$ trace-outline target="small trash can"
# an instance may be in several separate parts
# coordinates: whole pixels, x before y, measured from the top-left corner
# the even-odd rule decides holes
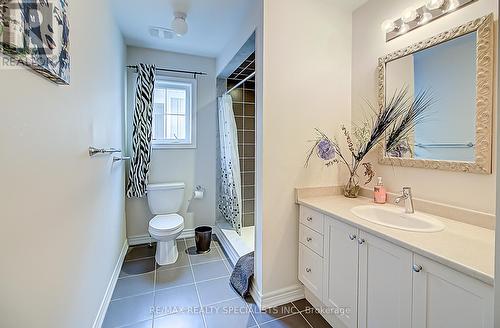
[[[195,228],[195,234],[196,250],[198,254],[202,254],[206,253],[210,251],[210,247],[212,235],[212,227],[202,226],[200,227]]]

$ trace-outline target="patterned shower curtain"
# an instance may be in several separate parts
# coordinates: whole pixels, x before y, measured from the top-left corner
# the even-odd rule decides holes
[[[154,65],[138,64],[138,75],[136,85],[135,106],[133,119],[132,154],[127,191],[127,197],[143,197],[146,193],[151,156],[152,123],[153,103],[153,96],[155,81],[155,75],[156,69]]]
[[[231,224],[238,234],[240,234],[242,217],[241,213],[242,203],[242,198],[239,155],[238,150],[238,144],[237,129],[233,109],[232,99],[230,95],[225,95],[219,98],[219,122],[221,171],[220,174],[220,197],[218,207],[224,218]]]

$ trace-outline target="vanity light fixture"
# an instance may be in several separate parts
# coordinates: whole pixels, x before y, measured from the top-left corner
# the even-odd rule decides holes
[[[448,0],[449,4],[448,5],[447,12],[451,12],[454,11],[460,7],[460,3],[459,0]]]
[[[404,11],[399,19],[386,20],[382,23],[381,28],[386,35],[386,42],[387,42],[426,24],[434,20],[456,11],[458,9],[477,1],[479,0],[428,0],[424,5],[418,8],[409,8]]]
[[[433,10],[442,9],[446,1],[444,0],[428,0],[426,4],[426,8],[431,11]]]
[[[402,15],[401,18],[402,21],[407,24],[416,20],[419,18],[419,15],[416,9],[410,8],[409,8],[405,10]]]
[[[430,12],[424,12],[421,17],[421,18],[418,23],[419,25],[423,25],[427,23],[432,20],[433,16]]]
[[[405,23],[401,25],[398,32],[401,35],[407,33],[410,29],[410,28],[409,24]]]
[[[386,33],[392,32],[397,29],[395,22],[392,20],[387,20],[383,22],[381,26],[382,31]]]

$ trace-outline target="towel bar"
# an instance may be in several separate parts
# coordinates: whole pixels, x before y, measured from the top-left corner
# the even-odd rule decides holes
[[[90,146],[88,152],[89,152],[89,156],[92,157],[98,154],[106,154],[121,153],[121,150],[113,148],[106,149],[102,148],[97,148]]]
[[[132,159],[129,157],[113,157],[113,162],[125,161],[130,160]]]

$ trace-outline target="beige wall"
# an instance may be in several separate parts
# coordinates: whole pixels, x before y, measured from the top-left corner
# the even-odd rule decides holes
[[[216,121],[217,117],[216,96],[215,59],[133,47],[127,47],[127,63],[133,65],[140,63],[155,64],[159,67],[206,72],[208,76],[198,76],[197,113],[197,149],[154,149],[152,155],[150,178],[150,183],[167,182],[184,182],[186,186],[184,203],[180,213],[185,217],[185,229],[191,229],[201,225],[208,225],[213,226],[215,222],[215,210],[216,202],[215,198],[216,150]],[[148,236],[148,222],[154,216],[150,213],[146,198],[140,199],[132,198],[126,200],[127,228],[127,235],[129,239],[135,237]],[[128,77],[128,95],[127,99],[128,115],[128,134],[132,131],[132,118],[134,99],[134,88],[136,75],[129,70]],[[203,199],[190,201],[195,185],[200,185],[207,189]],[[126,140],[131,141],[131,135]]]
[[[398,17],[405,8],[415,5],[415,0],[371,0],[356,11],[353,16],[353,47],[352,70],[352,85],[353,119],[359,118],[363,104],[366,98],[376,105],[376,89],[377,81],[376,70],[378,58],[389,53],[492,12],[498,17],[497,0],[482,0],[474,3],[449,15],[387,43],[380,28],[381,23],[386,19]],[[412,186],[415,197],[480,211],[493,214],[495,210],[495,187],[496,167],[493,175],[481,175],[431,170],[383,166],[376,164],[375,168],[378,175],[383,176],[386,185],[390,191],[398,191],[405,185]],[[372,154],[371,158],[376,162],[376,157]]]
[[[339,183],[336,168],[326,168],[316,160],[308,169],[304,168],[304,161],[314,135],[314,128],[319,128],[334,136],[339,130],[340,123],[350,123],[351,13],[338,8],[334,1],[316,0],[303,1],[297,0],[264,0],[263,23],[263,106],[257,105],[257,125],[263,135],[257,135],[257,183],[262,182],[257,192],[257,240],[262,240],[262,252],[257,246],[257,258],[262,257],[262,279],[258,281],[265,296],[279,290],[298,286],[297,273],[298,245],[298,209],[294,202],[294,188],[304,186],[326,186]],[[257,70],[259,75],[259,49],[257,49]],[[258,75],[257,86],[260,81]]]
[[[109,155],[90,159],[87,150],[90,145],[122,148],[123,128],[122,130],[124,61],[125,53],[121,36],[113,21],[107,1],[90,0],[70,2],[71,35],[71,86],[58,86],[25,69],[5,70],[0,71],[0,105],[2,116],[0,120],[1,188],[0,193],[1,251],[0,289],[2,297],[0,304],[0,327],[67,328],[88,328],[92,326],[125,240],[124,199],[124,172],[122,164],[113,165]]]

